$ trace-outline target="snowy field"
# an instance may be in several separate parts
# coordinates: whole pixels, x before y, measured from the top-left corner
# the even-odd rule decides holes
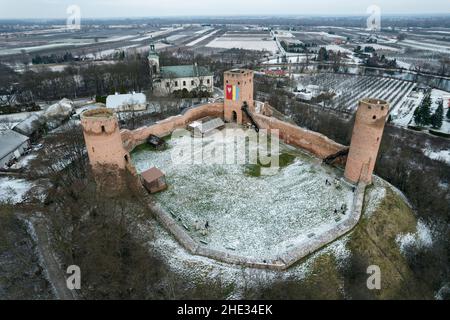
[[[311,35],[316,37],[321,38],[328,40],[335,40],[337,39],[342,40],[346,40],[346,37],[334,34],[330,34],[326,32],[320,31],[321,32],[314,31],[306,32],[300,31],[302,32],[291,32],[295,34],[307,35]]]
[[[216,38],[206,45],[206,47],[218,48],[229,49],[235,48],[260,51],[263,50],[268,51],[274,53],[278,51],[278,47],[275,41],[268,35],[264,37],[252,35],[250,34],[246,36],[242,35],[237,36],[237,35],[226,34]]]
[[[189,35],[183,34],[175,34],[177,35],[173,35],[166,38],[167,41],[175,41],[186,37]]]
[[[340,210],[342,206],[351,208],[353,194],[348,186],[340,182],[336,186],[333,181],[339,175],[331,167],[322,165],[320,161],[304,154],[297,149],[280,143],[280,158],[290,160],[280,162],[280,167],[274,175],[255,175],[245,164],[233,164],[181,165],[173,162],[171,155],[173,150],[180,147],[185,148],[191,142],[186,138],[173,138],[167,142],[170,146],[168,150],[158,152],[142,149],[132,154],[132,159],[139,173],[156,166],[165,172],[169,189],[156,195],[157,200],[168,211],[180,219],[180,224],[187,229],[191,236],[211,248],[256,258],[264,257],[277,258],[278,254],[306,239],[312,233],[318,233],[331,226],[344,217]],[[231,129],[226,129],[227,135],[212,136],[204,139],[203,145],[215,150],[235,144],[235,134],[229,134]],[[331,186],[324,184],[327,179],[333,182]],[[204,155],[204,159],[211,160],[210,156]],[[203,228],[208,221],[209,229]]]
[[[210,37],[219,31],[218,29],[217,29],[199,38],[194,40],[186,45],[187,46],[189,47],[194,46]]]
[[[63,42],[53,43],[41,45],[16,48],[10,48],[0,49],[0,56],[4,55],[15,54],[21,53],[24,49],[27,52],[33,52],[45,50],[50,49],[55,49],[67,47],[82,46],[91,44],[93,42],[82,42],[70,41],[67,41]]]
[[[409,40],[404,40],[400,42],[399,43],[399,44],[416,49],[424,50],[443,53],[450,53],[450,45],[444,45],[434,43],[430,43],[421,41]]]
[[[151,39],[155,37],[159,37],[176,31],[180,31],[184,29],[184,27],[180,27],[176,28],[162,28],[161,30],[153,32],[148,33],[141,37],[131,40],[131,41],[136,42],[140,42],[145,41]]]
[[[213,29],[212,27],[208,27],[206,28],[205,28],[201,30],[194,32],[194,33],[198,35],[203,34]]]

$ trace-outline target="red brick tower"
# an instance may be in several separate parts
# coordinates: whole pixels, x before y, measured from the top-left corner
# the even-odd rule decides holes
[[[241,108],[245,101],[252,112],[254,108],[253,91],[253,71],[246,69],[234,69],[224,72],[224,120],[231,122],[236,122],[241,125],[244,121],[244,116]]]
[[[355,121],[349,153],[345,170],[345,178],[354,183],[361,181],[371,184],[372,180],[372,175],[375,165],[389,109],[389,104],[385,101],[374,99],[362,99],[359,103]]]
[[[85,141],[91,166],[95,170],[103,166],[119,169],[125,169],[130,157],[128,153],[123,146],[117,118],[115,114],[112,111],[104,108],[97,109],[86,111],[81,115],[81,121]]]

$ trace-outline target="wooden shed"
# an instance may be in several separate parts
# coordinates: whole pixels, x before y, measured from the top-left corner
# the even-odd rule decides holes
[[[142,173],[141,174],[141,180],[145,188],[151,193],[156,193],[164,190],[168,187],[167,186],[165,178],[165,174],[162,171],[155,167],[154,167]]]

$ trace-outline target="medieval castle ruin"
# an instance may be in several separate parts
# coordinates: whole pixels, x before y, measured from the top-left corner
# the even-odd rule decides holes
[[[285,269],[303,257],[313,252],[353,229],[360,219],[365,186],[372,182],[372,177],[389,109],[388,102],[370,98],[361,100],[357,112],[350,147],[342,145],[321,134],[297,126],[277,118],[273,114],[271,106],[266,103],[253,100],[253,71],[245,69],[234,69],[224,73],[224,101],[202,105],[188,110],[183,114],[171,117],[150,126],[132,130],[120,130],[116,115],[108,109],[89,110],[82,114],[82,125],[90,162],[93,169],[104,166],[130,170],[133,175],[137,175],[130,158],[130,152],[137,146],[145,142],[150,135],[161,137],[169,135],[176,129],[185,128],[194,121],[207,117],[221,118],[224,122],[261,129],[265,129],[269,133],[273,130],[278,130],[280,140],[287,144],[301,149],[329,164],[338,160],[340,164],[345,164],[344,181],[354,186],[354,199],[350,215],[328,230],[316,235],[281,254],[277,259],[269,260],[264,258],[256,259],[211,249],[192,239],[174,219],[156,204],[152,204],[152,210],[161,222],[187,250],[194,254],[205,256],[226,262],[260,268]]]

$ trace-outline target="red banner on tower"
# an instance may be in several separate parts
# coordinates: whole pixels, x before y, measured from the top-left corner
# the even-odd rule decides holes
[[[226,85],[226,99],[229,100],[233,100],[233,89],[232,85]]]

